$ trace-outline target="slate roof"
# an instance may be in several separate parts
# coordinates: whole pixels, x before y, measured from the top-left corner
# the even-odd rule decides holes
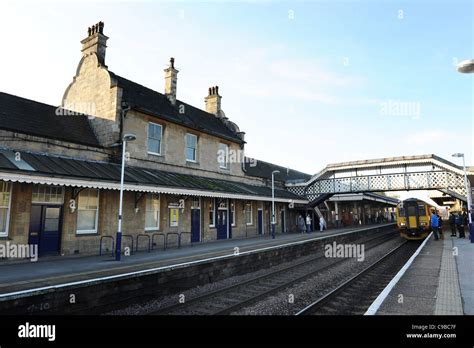
[[[0,150],[0,170],[4,172],[12,172],[24,174],[53,177],[69,178],[111,182],[120,182],[121,165],[108,162],[88,161],[50,155],[22,152],[21,160],[35,170],[20,169],[20,165],[8,159],[6,155],[11,155],[8,150]],[[149,185],[165,187],[171,187],[236,194],[271,197],[271,188],[264,186],[259,186],[219,179],[208,178],[194,175],[183,174],[127,165],[125,175],[125,183]],[[282,189],[275,189],[275,197],[293,199],[306,199]]]
[[[49,105],[9,94],[0,92],[0,129],[20,133],[47,138],[91,146],[100,147],[99,143],[88,120],[87,116],[83,115],[67,116],[60,116],[56,115],[56,106]]]
[[[250,176],[262,178],[267,179],[271,179],[271,173],[276,170],[280,170],[279,174],[275,175],[275,180],[288,182],[289,181],[300,181],[305,182],[311,178],[310,174],[305,173],[263,161],[254,159],[246,158],[245,164],[246,174]]]
[[[119,87],[123,89],[122,102],[126,102],[133,109],[193,129],[214,135],[237,143],[242,144],[243,140],[234,132],[230,129],[219,119],[214,115],[183,102],[178,99],[173,106],[165,95],[115,74],[109,71],[110,76],[116,79]],[[180,113],[180,105],[184,105],[184,113]]]

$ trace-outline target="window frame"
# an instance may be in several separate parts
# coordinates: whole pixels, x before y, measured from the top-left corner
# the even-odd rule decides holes
[[[197,157],[198,149],[198,137],[196,134],[190,133],[186,133],[185,138],[185,157],[187,162],[197,163],[198,161]],[[188,146],[188,136],[191,136],[195,138],[195,147],[193,148],[194,150],[194,159],[189,159],[187,150],[192,148]]]
[[[9,196],[8,205],[4,207],[1,208],[3,209],[7,208],[6,220],[5,227],[5,231],[0,231],[0,237],[7,237],[9,236],[10,218],[11,213],[12,193],[13,183],[11,182],[3,181],[2,183],[6,184],[10,187],[8,192]]]
[[[145,208],[145,227],[144,229],[146,232],[151,231],[158,231],[160,230],[161,222],[160,223],[161,215],[161,195],[158,193],[148,193],[146,197]],[[147,226],[148,200],[150,196],[154,201],[155,198],[153,197],[157,197],[158,203],[158,210],[154,210],[154,212],[158,211],[157,221],[158,225],[153,227]]]
[[[76,234],[79,235],[86,235],[90,234],[91,235],[98,234],[98,224],[100,208],[100,190],[98,189],[88,188],[82,191],[81,191],[77,197],[77,207],[76,228]],[[97,206],[96,211],[95,226],[95,230],[78,230],[79,211],[80,211],[79,205],[79,201],[81,193],[82,193],[86,190],[93,190],[97,191]],[[91,209],[86,209],[89,210],[93,210]]]
[[[235,205],[236,204],[235,200],[230,200],[229,204],[230,206],[229,211],[230,209],[230,216],[232,217],[232,221],[231,226],[234,227],[236,226],[236,222]]]
[[[163,125],[158,123],[152,122],[148,122],[147,129],[147,153],[152,155],[161,156],[162,156],[162,151],[163,133],[164,133],[163,130],[164,129]],[[161,131],[160,133],[159,148],[159,152],[150,151],[149,143],[150,135],[150,125],[159,126]]]
[[[55,202],[38,200],[34,200],[33,197],[35,193],[34,190],[35,186],[38,187],[46,187],[50,189],[53,188],[59,188],[54,185],[40,184],[34,184],[32,190],[32,196],[31,203],[34,204],[41,204],[56,205],[60,205],[64,204],[64,187],[59,187],[61,190],[61,201],[59,202]]]
[[[225,159],[224,163],[218,161],[219,168],[222,169],[229,169],[229,160],[228,156],[229,152],[229,145],[225,143],[220,142],[219,145],[218,151],[222,150],[221,149],[221,146],[225,146],[226,153],[225,155]]]
[[[211,212],[212,212],[212,219],[209,223],[209,227],[211,228],[215,228],[216,226],[216,210],[217,212],[216,205],[216,200],[213,198],[211,198],[210,202],[209,217]]]
[[[249,202],[245,203],[244,211],[244,215],[245,223],[247,226],[252,226],[253,224],[253,209],[252,202]],[[247,208],[249,205],[250,209],[249,211],[250,213],[250,222],[247,222],[247,212],[248,214]]]

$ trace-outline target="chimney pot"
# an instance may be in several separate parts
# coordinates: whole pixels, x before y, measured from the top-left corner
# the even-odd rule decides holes
[[[82,52],[84,56],[94,53],[96,54],[101,65],[105,66],[106,43],[109,38],[103,34],[104,23],[100,21],[96,24],[89,27],[87,31],[88,35],[87,37],[81,41],[82,45]]]
[[[177,75],[179,71],[175,69],[174,64],[175,60],[172,56],[170,59],[170,66],[164,70],[165,72],[165,94],[173,106],[176,104],[177,88]]]
[[[214,116],[219,116],[221,113],[221,101],[222,97],[218,94],[218,86],[211,86],[213,87],[209,87],[209,95],[205,98],[205,102],[206,110],[207,112],[216,115]]]

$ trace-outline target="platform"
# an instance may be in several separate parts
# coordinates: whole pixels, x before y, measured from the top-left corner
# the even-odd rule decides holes
[[[464,239],[450,236],[448,231],[445,235],[444,240],[436,241],[431,236],[409,267],[390,291],[381,304],[375,314],[380,315],[453,315],[474,314],[474,279],[472,275],[474,271],[474,246],[468,238]]]
[[[276,238],[272,239],[266,236],[244,239],[234,239],[195,244],[191,247],[186,247],[163,250],[156,249],[150,252],[140,252],[127,256],[123,256],[120,262],[115,261],[110,254],[106,256],[74,257],[50,257],[46,259],[40,259],[36,262],[27,261],[19,263],[0,262],[0,298],[9,293],[86,280],[161,267],[172,266],[188,262],[194,262],[227,255],[233,255],[238,247],[238,253],[253,252],[287,244],[302,242],[371,229],[389,226],[393,224],[377,224],[354,228],[331,229],[324,232],[315,232],[307,234],[277,234]]]

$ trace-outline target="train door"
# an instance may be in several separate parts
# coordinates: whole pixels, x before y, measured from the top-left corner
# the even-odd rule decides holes
[[[407,217],[407,228],[410,229],[417,229],[419,225],[419,221],[418,206],[416,201],[414,202],[410,202],[406,204],[405,209]]]

